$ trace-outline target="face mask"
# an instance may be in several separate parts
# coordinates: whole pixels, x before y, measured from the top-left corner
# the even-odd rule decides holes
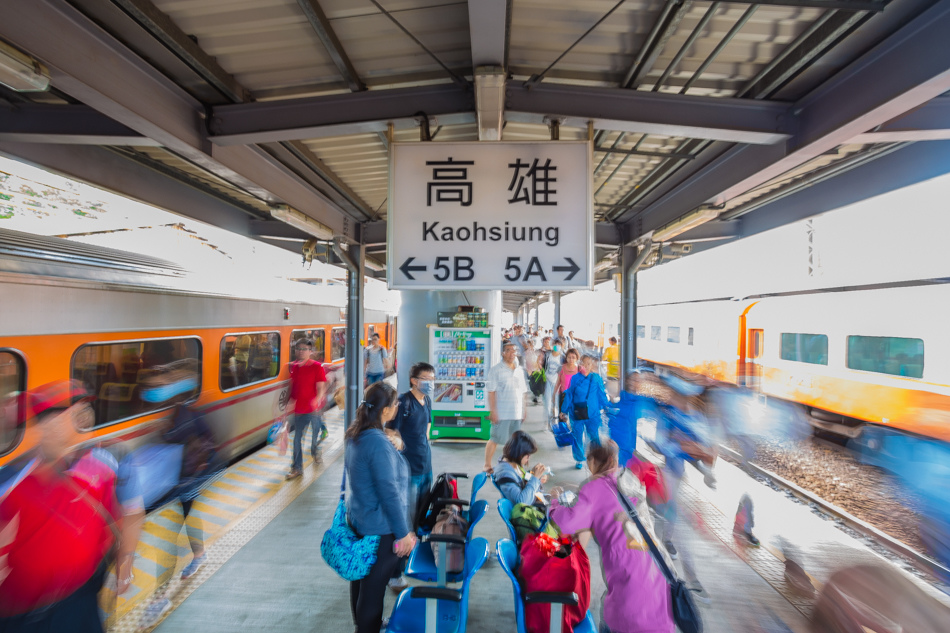
[[[431,397],[434,392],[434,381],[420,381],[418,384],[418,390],[424,394]]]

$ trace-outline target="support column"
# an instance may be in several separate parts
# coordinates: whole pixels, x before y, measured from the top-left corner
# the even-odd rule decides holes
[[[629,375],[635,371],[637,366],[636,333],[637,326],[636,273],[650,255],[659,247],[649,242],[638,252],[636,246],[627,245],[623,247],[621,255],[622,277],[621,306],[621,372],[624,383]]]
[[[536,332],[539,328],[539,318],[540,300],[540,296],[535,301],[534,324],[534,328]]]
[[[636,273],[631,264],[636,260],[637,246],[624,246],[622,250],[621,273],[621,329],[620,333],[621,369],[621,386],[625,385],[627,377],[636,369],[636,327],[637,323],[636,312]]]
[[[364,330],[363,308],[364,304],[364,248],[360,245],[352,244],[344,251],[339,241],[335,240],[333,246],[334,251],[347,267],[347,311],[346,324],[345,373],[346,392],[344,415],[345,429],[354,420],[357,408],[363,397],[363,350],[361,343]]]
[[[554,306],[554,320],[553,329],[556,336],[556,327],[561,324],[561,317],[560,313],[561,309],[561,291],[554,291],[552,294],[552,299]]]

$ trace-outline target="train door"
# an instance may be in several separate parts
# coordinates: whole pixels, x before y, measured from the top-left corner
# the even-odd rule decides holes
[[[745,366],[745,386],[751,389],[758,391],[761,386],[762,372],[761,360],[764,350],[764,330],[760,329],[749,329],[747,332],[747,338]]]

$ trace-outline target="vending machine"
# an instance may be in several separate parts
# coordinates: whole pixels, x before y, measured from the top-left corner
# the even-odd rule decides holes
[[[491,327],[445,327],[438,325],[429,325],[430,363],[435,367],[435,388],[432,400],[432,423],[430,429],[430,439],[489,440],[490,429],[486,378],[498,354]]]

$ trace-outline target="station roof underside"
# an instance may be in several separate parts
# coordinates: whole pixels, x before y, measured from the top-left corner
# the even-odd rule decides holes
[[[29,94],[0,88],[0,151],[158,206],[299,252],[306,233],[271,216],[276,206],[285,204],[323,224],[330,233],[363,243],[371,269],[384,270],[390,142],[477,140],[489,117],[479,109],[477,76],[490,66],[505,72],[502,140],[593,140],[597,278],[617,270],[622,245],[646,244],[654,233],[702,213],[704,223],[665,240],[647,266],[707,248],[826,210],[822,205],[862,197],[950,170],[950,0],[765,0],[758,2],[695,2],[688,0],[104,0],[46,0],[0,4],[0,37],[48,67],[51,90]],[[505,308],[515,309],[536,293],[505,292]],[[789,198],[825,186],[821,197],[791,205]]]

